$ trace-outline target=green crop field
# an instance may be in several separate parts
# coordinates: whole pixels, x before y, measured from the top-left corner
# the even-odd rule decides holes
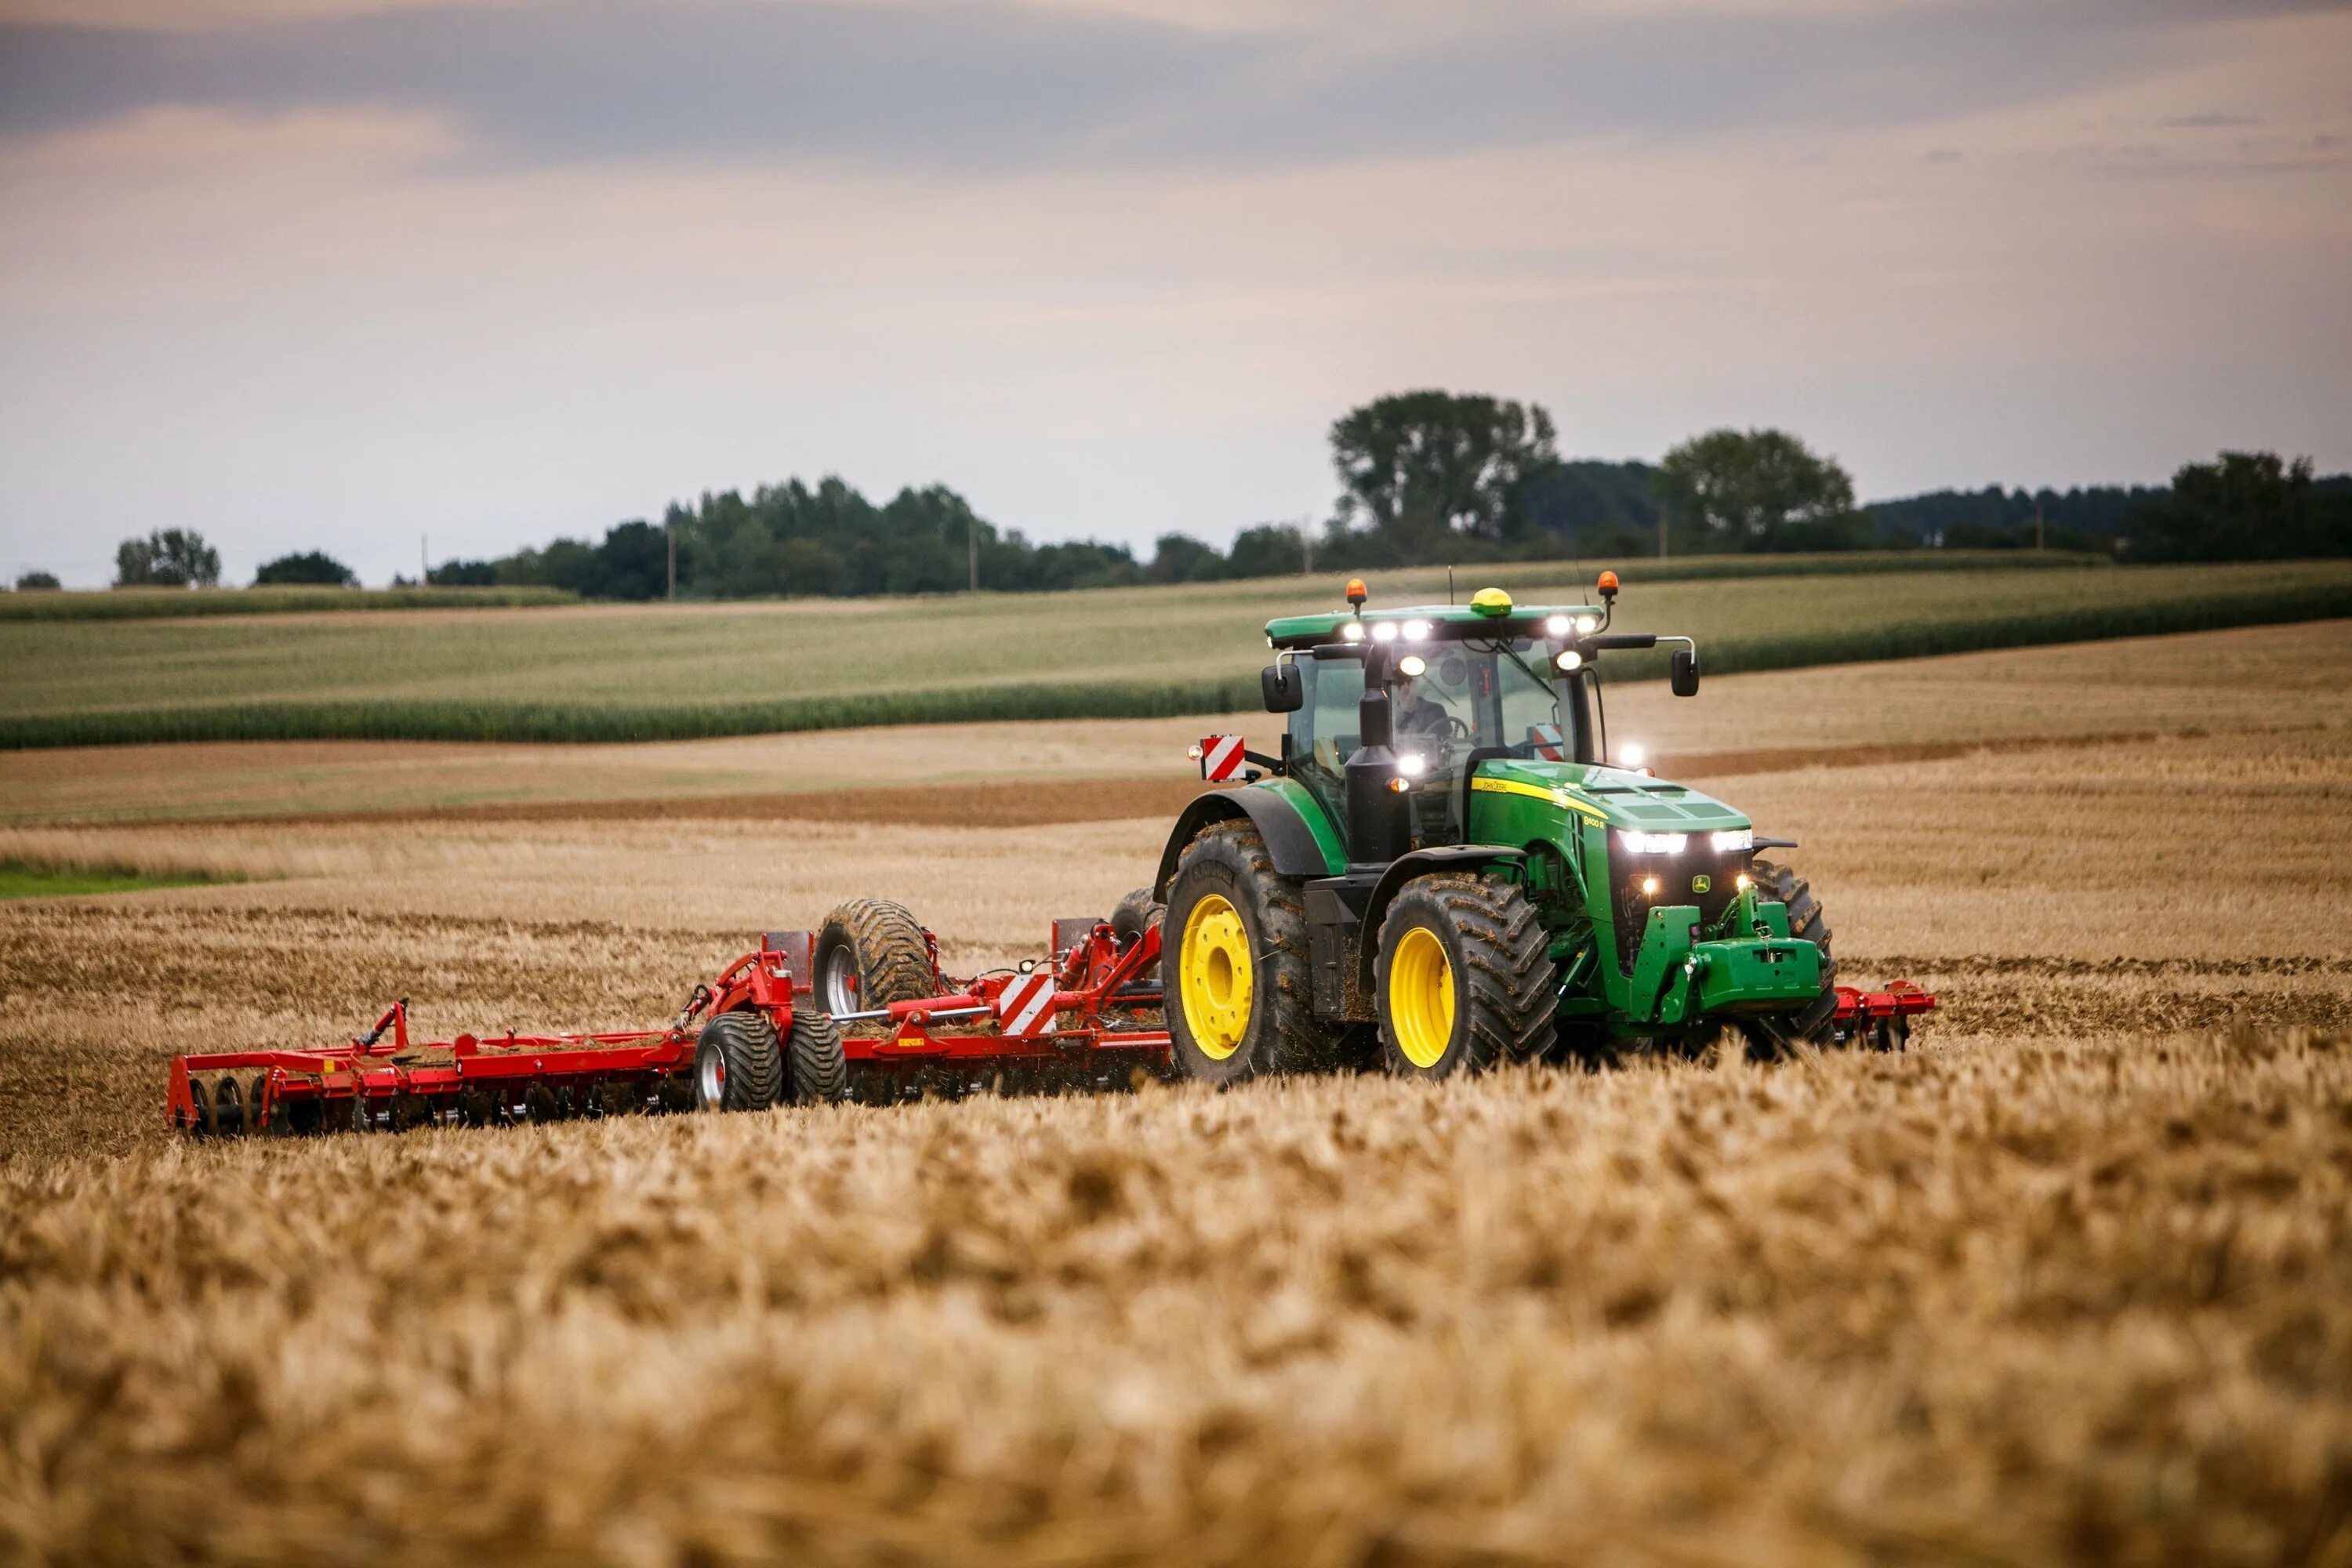
[[[683,605],[658,605],[134,621],[0,622],[0,744],[15,747],[176,740],[361,738],[627,741],[895,722],[1006,718],[1147,716],[1253,706],[1267,617],[1337,600],[1337,580],[1295,579],[1054,595]],[[1657,567],[1629,570],[1619,628],[1692,633],[1714,673],[2352,616],[2352,563],[2023,571],[2002,569],[1785,574],[1674,581]],[[1501,580],[1524,602],[1586,600],[1590,593],[1561,566],[1459,573],[1460,592]],[[1445,593],[1443,569],[1376,575],[1375,603],[1423,602]]]
[[[34,863],[13,858],[0,858],[0,900],[103,894],[203,884],[228,879],[200,871],[149,872],[121,866]]]
[[[0,593],[0,621],[146,620],[334,612],[516,607],[578,603],[577,595],[556,588],[516,586],[362,589],[325,586],[269,586],[241,589],[145,588],[96,591],[67,590]]]

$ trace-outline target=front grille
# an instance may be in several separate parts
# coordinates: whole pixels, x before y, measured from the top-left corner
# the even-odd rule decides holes
[[[1736,896],[1738,876],[1749,870],[1750,851],[1717,851],[1706,847],[1706,835],[1695,833],[1685,851],[1677,855],[1634,855],[1612,843],[1610,867],[1620,963],[1623,972],[1631,974],[1650,910],[1656,907],[1696,904],[1703,928],[1719,919]],[[1637,884],[1646,876],[1656,876],[1660,888],[1655,897],[1642,894]],[[1693,892],[1693,879],[1704,876],[1709,880],[1706,892]]]

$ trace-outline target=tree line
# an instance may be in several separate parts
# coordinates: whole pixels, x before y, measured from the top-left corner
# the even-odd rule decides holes
[[[2040,547],[2106,552],[2126,561],[2216,561],[2352,555],[2352,476],[2315,477],[2309,460],[2237,451],[2180,468],[2168,487],[1948,490],[1859,506],[1844,467],[1787,431],[1717,429],[1677,445],[1656,464],[1560,458],[1555,422],[1543,406],[1483,395],[1418,390],[1375,399],[1340,416],[1328,433],[1339,492],[1328,520],[1263,523],[1243,530],[1225,550],[1181,532],[1160,535],[1146,558],[1126,544],[1091,540],[1040,543],[986,521],[949,487],[908,488],[878,504],[839,478],[712,493],[670,506],[660,522],[622,521],[595,542],[567,538],[498,559],[446,561],[425,574],[432,585],[548,585],[599,599],[724,598],[1073,589],[1433,563],[1769,551]],[[215,585],[218,554],[194,531],[171,528],[121,544],[116,586]],[[265,563],[256,584],[357,584],[354,573],[321,551],[308,551]]]

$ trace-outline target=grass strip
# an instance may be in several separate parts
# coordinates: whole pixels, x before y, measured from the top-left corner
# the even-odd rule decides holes
[[[367,589],[263,587],[245,589],[162,589],[33,591],[0,594],[0,621],[37,622],[174,619],[245,616],[423,609],[496,609],[579,604],[577,596],[564,590],[539,587],[473,587]]]
[[[214,883],[236,879],[204,871],[148,872],[124,866],[35,862],[13,858],[0,858],[0,900],[105,894]]]
[[[419,700],[249,703],[26,715],[0,720],[0,749],[223,741],[401,740],[610,743],[927,723],[1069,719],[1148,718],[1257,710],[1259,684],[1254,676],[1156,682],[1039,683],[855,693],[747,702],[650,705]],[[2087,605],[1969,621],[1843,625],[1755,639],[1702,635],[1702,669],[1719,675],[2352,616],[2352,583],[2318,583],[2209,595],[2141,605]],[[1612,655],[1606,668],[1616,680],[1653,678],[1664,668],[1657,656]]]

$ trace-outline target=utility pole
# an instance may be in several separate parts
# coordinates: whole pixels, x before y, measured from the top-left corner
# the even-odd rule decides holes
[[[977,557],[976,518],[968,516],[967,526],[968,566],[968,591],[976,595],[979,589],[979,579]]]
[[[429,535],[420,532],[420,571],[419,586],[425,586],[430,584],[429,567]]]
[[[674,521],[667,520],[665,529],[667,546],[667,588],[666,597],[670,600],[675,600],[677,583],[677,551]]]

